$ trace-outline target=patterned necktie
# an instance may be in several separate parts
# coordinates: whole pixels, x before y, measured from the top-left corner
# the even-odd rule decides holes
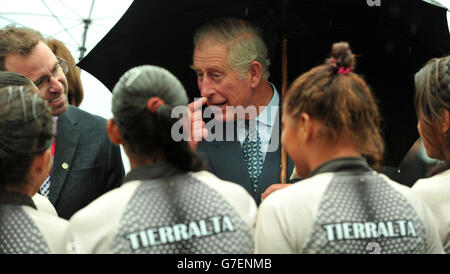
[[[49,174],[44,181],[40,188],[40,194],[46,197],[48,197],[50,189],[51,178]],[[55,151],[55,142],[53,142],[51,151],[52,155],[52,160],[53,162],[53,158]]]
[[[249,178],[252,183],[253,187],[253,191],[256,192],[257,186],[258,188],[259,177],[261,173],[263,165],[263,155],[261,149],[261,142],[258,131],[256,127],[256,121],[253,121],[248,124],[250,124],[247,136],[243,143],[242,147],[243,153],[244,162],[247,168],[249,174]]]
[[[45,182],[41,185],[40,190],[40,194],[46,197],[48,197],[50,188],[50,175],[48,175],[44,181]]]

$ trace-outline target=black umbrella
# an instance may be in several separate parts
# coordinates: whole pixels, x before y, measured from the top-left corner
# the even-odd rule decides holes
[[[346,41],[350,43],[353,52],[359,55],[356,71],[364,76],[379,100],[383,118],[383,126],[386,144],[386,159],[384,164],[397,166],[418,136],[413,101],[414,88],[413,75],[428,59],[445,55],[450,53],[450,38],[447,28],[446,9],[418,0],[392,0],[374,1],[352,0],[307,0],[287,1],[286,23],[281,23],[282,1],[272,0],[168,0],[164,1],[148,0],[135,0],[123,17],[93,50],[79,63],[80,67],[95,76],[111,90],[121,75],[130,68],[143,64],[151,64],[163,66],[176,75],[185,86],[191,99],[199,96],[195,74],[189,67],[192,62],[193,45],[192,40],[194,30],[203,23],[218,17],[237,17],[254,22],[264,30],[272,61],[270,80],[281,88],[281,38],[286,37],[288,41],[288,82],[293,81],[297,76],[323,61],[328,55],[333,42]]]

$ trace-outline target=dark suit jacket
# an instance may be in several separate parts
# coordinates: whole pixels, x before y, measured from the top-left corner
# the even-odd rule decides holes
[[[212,142],[203,141],[199,142],[196,152],[203,159],[214,174],[221,179],[234,182],[244,187],[255,200],[258,205],[261,203],[261,194],[272,184],[280,183],[281,148],[281,118],[279,114],[282,111],[280,107],[277,118],[279,123],[273,126],[271,141],[276,133],[280,141],[277,151],[271,152],[267,152],[264,163],[257,190],[254,193],[252,184],[250,181],[247,169],[245,165],[240,142],[236,139],[236,141],[210,141]],[[288,155],[287,160],[287,178],[288,180],[294,168],[294,164]],[[222,128],[226,129],[225,124]]]
[[[104,193],[112,189],[121,185],[124,174],[124,170],[119,146],[112,144],[107,136],[106,127],[106,120],[100,117],[91,114],[75,107],[69,106],[68,110],[58,117],[55,152],[51,174],[51,180],[49,198],[50,202],[54,205],[59,216],[63,218],[68,219],[76,212]]]

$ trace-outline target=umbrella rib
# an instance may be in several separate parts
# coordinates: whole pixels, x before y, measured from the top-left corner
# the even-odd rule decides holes
[[[62,4],[76,15],[81,19],[84,18],[79,14],[73,9],[64,2],[65,1],[60,0],[58,1]]]
[[[93,27],[94,26],[101,27],[105,29],[107,29],[111,27],[112,26],[108,26],[101,24],[92,22]]]
[[[25,26],[15,21],[5,17],[1,15],[0,14],[0,18],[4,19],[4,20],[8,21],[13,24],[18,24],[16,25]]]
[[[106,17],[95,18],[96,21],[101,20],[103,20],[111,18],[115,18],[118,16],[104,16]]]
[[[78,24],[68,27],[67,30],[69,30],[79,26],[83,24],[84,23],[80,22]],[[64,30],[59,32],[58,32],[50,36],[55,36],[60,34],[66,31]]]
[[[91,30],[95,32],[97,33],[95,34],[101,35],[105,35],[100,33],[94,28],[94,26],[97,27],[101,27],[105,29],[107,29],[107,28],[106,26],[102,26],[97,24],[92,24],[90,30]]]
[[[2,15],[25,15],[32,16],[49,17],[54,17],[54,15],[43,14],[33,13],[22,13],[14,12],[11,12],[7,13],[2,13]],[[59,16],[61,17],[59,18],[74,20],[78,20],[78,18],[64,17]]]
[[[89,14],[88,19],[91,19],[94,5],[95,1],[96,0],[92,0],[91,6]]]
[[[69,31],[68,32],[66,28],[59,19],[52,11],[45,2],[46,1],[42,0],[41,1],[46,7],[52,15],[63,28],[64,30],[75,43],[76,44],[78,45],[77,41],[74,38]]]
[[[90,8],[89,15],[87,19],[83,20],[85,26],[84,29],[82,37],[82,45],[79,47],[80,51],[80,55],[79,59],[81,60],[84,56],[84,54],[86,50],[85,43],[86,45],[87,32],[89,28],[89,26],[92,22],[92,18],[91,20],[94,4],[95,4],[95,0],[92,0],[91,6]]]

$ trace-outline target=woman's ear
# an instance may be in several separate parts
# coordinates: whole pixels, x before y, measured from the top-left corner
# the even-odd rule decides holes
[[[445,136],[448,132],[450,128],[450,114],[448,110],[443,110],[441,116],[442,121],[441,128],[441,129]]]
[[[297,122],[298,133],[299,135],[298,137],[304,139],[302,140],[306,143],[310,141],[312,137],[314,128],[314,125],[309,114],[305,113],[301,113],[299,118]]]
[[[31,170],[34,172],[41,173],[45,173],[47,176],[49,172],[50,171],[52,159],[51,152],[51,147],[50,147],[43,152],[38,154],[35,154],[32,164],[32,166]]]
[[[38,191],[45,179],[48,175],[50,171],[52,165],[52,161],[51,146],[43,152],[35,155],[31,164],[29,171],[29,175],[31,179],[30,192],[29,194],[32,196]]]
[[[123,141],[119,130],[114,120],[112,118],[107,121],[107,131],[109,138],[111,141],[113,143],[117,145],[123,144]]]

